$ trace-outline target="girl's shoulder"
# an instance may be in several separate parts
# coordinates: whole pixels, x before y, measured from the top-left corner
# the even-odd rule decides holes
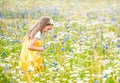
[[[35,34],[35,38],[40,39],[41,32],[39,31]]]

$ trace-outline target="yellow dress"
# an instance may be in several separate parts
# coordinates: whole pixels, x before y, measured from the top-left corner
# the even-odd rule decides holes
[[[28,48],[27,48],[30,41],[30,39],[26,39],[23,44],[22,47],[21,53],[20,56],[19,65],[21,69],[22,71],[23,69],[24,78],[25,80],[25,76],[27,80],[30,81],[31,81],[31,77],[33,73],[37,73],[35,72],[40,73],[42,70],[42,57],[40,55],[40,51],[29,50]],[[35,43],[34,42],[34,46],[40,47],[41,45],[42,47],[42,41],[37,39]]]

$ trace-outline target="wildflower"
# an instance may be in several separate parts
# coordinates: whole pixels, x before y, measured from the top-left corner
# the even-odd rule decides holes
[[[116,18],[112,18],[111,20],[112,22],[116,22],[117,19]]]
[[[20,70],[20,67],[18,66],[15,68],[18,70]]]
[[[16,34],[16,32],[13,32],[13,34]]]
[[[11,78],[14,80],[16,80],[16,77],[14,76]]]
[[[20,79],[16,79],[16,81],[20,81]]]
[[[49,69],[50,74],[53,70],[52,68],[49,68]]]
[[[19,73],[20,73],[20,75],[24,74],[24,71],[21,70]]]
[[[52,53],[55,51],[53,50],[49,51]]]
[[[26,26],[27,25],[27,21],[24,21],[23,26]]]
[[[64,50],[63,46],[61,49],[62,50]]]
[[[120,48],[120,44],[119,43],[118,48]]]
[[[13,83],[11,81],[8,83]]]
[[[96,43],[94,47],[96,49],[97,48]]]
[[[59,34],[61,37],[65,35],[67,33],[63,32],[59,32]]]
[[[70,27],[67,23],[66,25],[66,29],[69,29]]]
[[[107,19],[104,17],[99,16],[97,19],[99,20],[97,21],[105,21]]]
[[[85,83],[79,78],[77,78],[76,81],[76,83]]]
[[[13,74],[17,72],[14,70],[11,71],[12,75]]]
[[[39,76],[39,74],[35,74],[32,76],[37,77]]]
[[[69,52],[72,52],[72,48],[71,49],[70,47]]]
[[[4,35],[3,31],[1,36],[5,36]]]
[[[93,58],[95,58],[94,54],[92,57]]]
[[[120,62],[118,62],[119,67],[120,66]]]
[[[54,79],[57,77],[55,76],[51,77]]]
[[[33,71],[35,69],[30,65],[28,68],[28,72]]]
[[[65,70],[64,67],[61,67],[60,70],[63,71]]]
[[[59,69],[57,67],[56,71],[57,73]]]
[[[6,55],[6,52],[2,52],[2,55]]]
[[[85,81],[89,81],[90,79],[85,77],[84,80]]]
[[[68,34],[67,38],[66,36],[63,41],[67,41],[70,37]]]
[[[120,78],[118,78],[118,82],[120,82]]]
[[[104,74],[110,74],[112,71],[113,73],[113,71],[112,67],[109,67],[108,70],[104,70],[103,73]]]
[[[58,65],[57,62],[53,62],[54,65]]]
[[[38,75],[39,79],[42,75],[40,74]]]
[[[16,40],[17,43],[19,40]]]
[[[92,83],[99,83],[99,81],[97,80]]]
[[[108,49],[108,45],[106,45],[103,47],[107,50]]]
[[[46,49],[46,46],[43,46],[44,49]]]
[[[110,60],[106,60],[108,59],[102,61],[103,66],[104,65],[108,64],[109,62],[110,64]]]
[[[20,28],[20,23],[18,23],[17,28]]]
[[[60,76],[60,73],[57,73],[57,76]]]
[[[57,38],[57,35],[55,34],[54,33],[53,38]]]
[[[4,70],[7,71],[9,68],[7,65]]]
[[[73,74],[69,77],[78,77],[80,75],[78,74]]]
[[[6,65],[4,64],[0,64],[0,66],[4,67]]]
[[[64,65],[67,66],[69,67],[70,65],[70,63],[67,63],[67,64]]]
[[[63,81],[66,81],[68,79],[64,78],[63,77]]]
[[[103,77],[104,82],[107,78],[106,74],[104,77],[103,75]]]
[[[43,64],[43,66],[46,66],[46,64]]]

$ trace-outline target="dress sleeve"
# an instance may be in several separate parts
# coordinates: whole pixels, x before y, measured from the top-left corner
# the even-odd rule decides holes
[[[35,38],[40,39],[40,34],[41,36],[40,31],[38,31],[35,36]]]

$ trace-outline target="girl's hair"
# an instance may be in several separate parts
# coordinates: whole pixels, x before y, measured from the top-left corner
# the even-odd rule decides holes
[[[22,41],[23,43],[26,38],[32,39],[39,30],[42,34],[42,30],[45,26],[49,25],[53,25],[53,21],[50,17],[46,16],[44,17],[43,17],[39,20],[38,20],[36,24],[29,28],[27,33],[23,39]]]

